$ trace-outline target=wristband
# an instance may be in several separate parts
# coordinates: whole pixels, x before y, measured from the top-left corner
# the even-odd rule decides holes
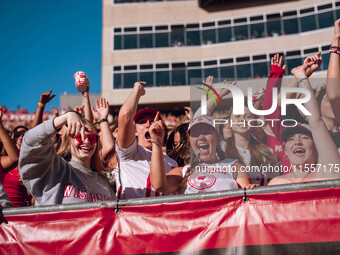
[[[340,49],[340,47],[338,46],[330,46],[330,49],[338,49],[336,50]]]
[[[160,143],[154,140],[151,140],[151,143],[153,143],[157,145],[162,146]]]
[[[104,118],[105,119],[100,119],[102,120],[98,121],[98,124],[100,124],[104,122],[108,122],[108,120]]]
[[[335,53],[340,55],[340,51],[336,50],[334,50],[330,49],[329,52],[331,53]]]
[[[297,85],[303,81],[309,79],[306,77],[304,78],[302,78],[299,82],[298,80]]]
[[[38,102],[38,106],[42,107],[46,107],[44,106],[46,105],[40,102]]]

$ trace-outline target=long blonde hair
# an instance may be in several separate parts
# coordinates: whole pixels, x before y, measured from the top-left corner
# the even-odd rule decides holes
[[[71,144],[72,138],[68,136],[69,135],[65,132],[62,137],[61,145],[57,154],[64,158],[66,161],[70,161],[72,156],[71,153]],[[102,175],[102,171],[106,169],[100,157],[99,152],[102,146],[100,142],[100,139],[98,139],[96,148],[90,162],[91,169],[96,171]],[[82,120],[83,124],[87,124],[91,126],[93,131],[97,134],[98,134],[96,129],[92,122],[89,121],[82,117]]]

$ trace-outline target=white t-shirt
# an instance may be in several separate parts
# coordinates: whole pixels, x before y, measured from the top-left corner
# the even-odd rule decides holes
[[[236,189],[239,188],[237,183],[233,177],[233,164],[238,160],[230,159],[226,159],[213,164],[201,164],[196,167],[193,173],[190,174],[187,181],[187,187],[183,194],[190,194],[208,192]],[[187,172],[190,168],[190,164],[183,167],[182,172],[183,178]]]
[[[152,186],[150,180],[150,173],[151,151],[142,147],[135,141],[129,148],[123,149],[119,148],[116,142],[116,149],[118,161],[118,168],[119,168],[116,180],[117,184],[117,198],[122,199],[141,198],[145,197],[158,196],[162,194],[155,191]],[[166,174],[172,169],[178,166],[176,161],[167,156],[164,156],[165,168]]]

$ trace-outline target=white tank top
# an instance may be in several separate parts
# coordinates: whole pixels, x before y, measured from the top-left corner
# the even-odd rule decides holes
[[[237,189],[239,188],[237,183],[233,177],[233,173],[237,170],[234,164],[237,160],[231,159],[226,159],[213,164],[201,164],[195,167],[195,169],[192,174],[188,178],[186,191],[185,189],[184,194],[190,194],[197,193],[218,191],[225,190]],[[183,166],[182,175],[184,177],[190,169],[190,165]]]

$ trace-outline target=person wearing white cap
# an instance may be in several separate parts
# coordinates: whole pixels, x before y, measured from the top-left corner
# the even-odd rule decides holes
[[[298,124],[296,127],[286,127],[281,133],[281,137],[284,142],[284,149],[292,166],[292,172],[282,176],[277,177],[271,180],[268,185],[288,184],[289,183],[324,180],[331,178],[340,178],[340,157],[337,148],[330,135],[325,124],[322,120],[319,105],[306,75],[306,71],[314,62],[310,62],[293,69],[292,72],[296,79],[299,87],[307,89],[312,95],[310,100],[306,103],[304,105],[311,114],[307,118],[309,125]]]
[[[118,175],[116,179],[117,183],[117,195],[119,199],[125,199],[157,196],[161,195],[152,188],[149,175],[150,175],[151,150],[153,149],[153,142],[150,136],[149,129],[157,113],[157,110],[149,108],[143,108],[136,113],[140,98],[145,94],[145,90],[143,86],[146,82],[136,82],[132,91],[120,109],[118,117],[118,137],[116,145],[118,164]],[[162,159],[166,162],[165,165],[166,173],[178,166],[176,161],[162,154]],[[161,139],[160,144],[162,146],[165,140],[166,135],[164,134]],[[136,135],[138,139],[138,144],[136,141]],[[161,125],[164,129],[164,124]]]
[[[233,159],[226,159],[220,147],[220,137],[218,132],[214,127],[212,119],[208,116],[199,116],[193,119],[189,126],[190,142],[193,153],[191,160],[192,164],[182,167],[173,169],[169,174],[166,174],[164,161],[162,155],[162,149],[160,145],[163,135],[162,124],[156,115],[155,121],[151,126],[149,130],[153,144],[150,175],[151,183],[155,189],[165,194],[172,194],[176,192],[188,194],[195,193],[235,189],[240,187],[253,188],[258,185],[251,184],[249,179],[247,173],[240,171],[242,165]],[[181,186],[186,188],[183,192]]]

